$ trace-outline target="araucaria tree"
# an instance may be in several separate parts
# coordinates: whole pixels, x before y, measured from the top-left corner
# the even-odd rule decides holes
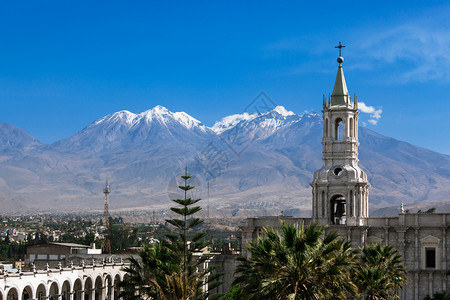
[[[188,191],[195,187],[188,184],[189,176],[186,168],[185,173],[181,178],[185,184],[177,186],[183,191],[184,198],[172,200],[180,206],[171,208],[171,210],[181,217],[167,220],[169,224],[173,225],[178,232],[166,235],[167,239],[151,246],[144,247],[140,253],[140,259],[130,259],[131,265],[125,269],[128,276],[124,283],[123,296],[127,296],[127,298],[173,300],[215,299],[222,296],[218,294],[212,295],[208,292],[223,282],[217,280],[223,273],[214,273],[215,266],[205,266],[205,261],[212,257],[202,251],[209,245],[205,240],[206,233],[197,231],[196,227],[204,222],[200,219],[192,216],[202,208],[195,205],[201,200],[188,197]]]
[[[209,295],[208,291],[203,290],[207,286],[209,291],[223,283],[217,279],[224,274],[212,272],[215,266],[210,266],[206,269],[202,270],[201,265],[212,256],[203,253],[203,251],[210,243],[203,241],[207,233],[195,231],[195,228],[202,224],[203,220],[192,216],[201,210],[201,206],[195,206],[195,204],[202,199],[193,199],[188,196],[188,191],[194,188],[194,186],[189,185],[188,180],[192,177],[188,175],[186,167],[185,174],[181,177],[185,184],[177,186],[184,192],[184,198],[172,200],[180,206],[178,207],[173,207],[170,209],[181,217],[179,218],[170,219],[166,221],[174,226],[178,229],[179,233],[166,235],[170,240],[169,247],[175,252],[182,253],[183,259],[183,274],[187,277],[182,280],[175,280],[178,282],[189,285],[189,287],[197,287],[197,293],[194,298],[188,299],[215,299],[221,295]],[[186,293],[189,289],[185,286],[182,290],[183,295],[183,299],[187,299]]]
[[[407,282],[406,269],[403,264],[401,257],[397,250],[390,245],[382,246],[380,243],[375,245],[368,245],[362,248],[359,257],[359,263],[355,269],[354,281],[358,286],[360,294],[367,300],[378,300],[398,298],[395,292],[398,290],[403,289]]]
[[[249,243],[248,248],[251,255],[250,259],[239,257],[241,263],[237,269],[238,276],[234,283],[241,285],[240,296],[244,299],[346,299],[357,294],[357,288],[351,279],[351,271],[355,262],[355,253],[351,248],[349,243],[339,238],[336,233],[331,233],[322,238],[325,228],[316,224],[311,225],[305,228],[282,223],[281,235],[272,228],[264,228],[264,237]]]

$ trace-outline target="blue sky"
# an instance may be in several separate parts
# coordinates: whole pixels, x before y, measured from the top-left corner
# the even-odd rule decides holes
[[[43,142],[48,143],[68,137],[102,116],[124,109],[134,112],[141,112],[160,104],[173,111],[184,111],[210,126],[224,116],[241,112],[262,90],[277,103],[297,113],[308,111],[320,112],[323,94],[331,93],[337,69],[337,43],[343,41],[344,70],[349,91],[368,107],[365,113],[361,113],[360,122],[379,133],[450,155],[450,105],[450,7],[447,1],[327,1],[277,1],[235,1],[132,1],[12,1],[0,3],[0,122],[7,122],[24,129]]]

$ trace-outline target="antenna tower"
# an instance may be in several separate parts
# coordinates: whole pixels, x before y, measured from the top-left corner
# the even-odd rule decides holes
[[[111,253],[111,244],[110,239],[111,231],[109,219],[109,213],[108,196],[111,192],[110,187],[108,183],[108,181],[106,181],[105,188],[104,187],[103,192],[105,195],[105,200],[104,209],[103,220],[103,224],[106,228],[104,233],[104,237],[102,241],[102,249],[104,253],[112,254]]]

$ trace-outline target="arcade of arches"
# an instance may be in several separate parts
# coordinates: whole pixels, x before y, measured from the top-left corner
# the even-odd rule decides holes
[[[21,300],[35,299],[39,300],[43,299],[58,300],[94,300],[105,299],[109,300],[118,299],[119,291],[118,285],[123,279],[125,273],[121,270],[121,266],[102,266],[98,267],[91,267],[67,269],[58,269],[46,271],[26,272],[20,274],[14,274],[0,275],[0,280],[6,284],[0,286],[0,300]]]

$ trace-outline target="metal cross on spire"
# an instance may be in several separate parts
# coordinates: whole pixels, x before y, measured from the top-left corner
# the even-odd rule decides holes
[[[341,56],[341,49],[347,46],[343,46],[340,41],[338,46],[335,46],[335,48],[339,48],[339,56]]]

